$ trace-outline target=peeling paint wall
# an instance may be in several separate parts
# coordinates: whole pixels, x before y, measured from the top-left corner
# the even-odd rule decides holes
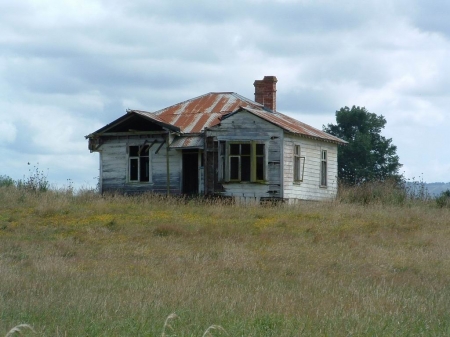
[[[282,135],[283,131],[278,127],[248,112],[242,111],[221,121],[220,125],[215,126],[207,131],[207,137],[214,137],[215,141],[236,142],[242,141],[247,142],[256,141],[265,145],[265,180],[256,182],[236,182],[228,181],[224,178],[220,185],[224,188],[218,191],[215,188],[214,192],[224,196],[244,198],[254,198],[259,200],[261,198],[282,197],[281,161],[282,139]],[[211,161],[211,157],[207,161],[208,168],[207,173],[208,184],[207,188],[211,193],[211,185],[210,176],[212,171],[217,171],[217,160]],[[214,154],[217,159],[218,153]],[[212,169],[213,163],[215,167]]]
[[[135,193],[144,192],[167,193],[167,173],[166,150],[167,144],[165,143],[159,148],[161,144],[166,138],[158,137],[117,137],[114,139],[105,139],[103,145],[99,148],[101,161],[101,182],[102,192],[108,192]],[[128,146],[141,145],[147,140],[147,144],[152,142],[156,139],[157,142],[150,149],[150,153],[149,157],[151,182],[130,182],[128,174],[129,170],[129,157],[127,151]],[[173,150],[169,150],[170,184],[170,194],[181,194],[181,151]]]

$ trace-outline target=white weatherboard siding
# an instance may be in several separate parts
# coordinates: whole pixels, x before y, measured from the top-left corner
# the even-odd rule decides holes
[[[149,191],[149,192],[166,193],[167,189],[166,143],[160,148],[157,155],[156,152],[164,139],[160,138],[150,149],[150,169],[151,181],[147,183],[133,182],[128,182],[128,161],[127,146],[142,145],[146,138],[122,138],[115,139],[107,140],[99,149],[101,161],[101,182],[102,192],[111,191],[119,191],[129,193]],[[180,194],[181,190],[181,168],[182,158],[181,151],[173,150],[169,150],[169,156],[170,178],[170,194]],[[148,138],[147,144],[152,142],[154,138]]]
[[[325,200],[335,198],[337,191],[337,144],[310,139],[288,134],[285,134],[283,145],[283,187],[284,193],[283,198],[288,199],[321,200]],[[305,158],[303,178],[303,182],[294,182],[294,158],[293,154],[294,150],[294,145],[300,145],[301,151],[301,156]],[[320,186],[321,162],[321,154],[322,150],[327,150],[327,187]]]
[[[207,133],[208,136],[214,136],[220,141],[229,141],[233,142],[246,141],[256,141],[265,144],[265,181],[261,182],[223,182],[223,186],[225,190],[221,195],[236,197],[245,200],[249,199],[259,200],[260,198],[281,197],[281,159],[282,129],[246,111],[242,111],[222,120],[220,125],[211,128]]]
[[[101,164],[102,192],[122,189],[126,181],[128,163],[125,142],[118,140],[111,140],[108,141],[100,147],[101,157],[102,162]]]

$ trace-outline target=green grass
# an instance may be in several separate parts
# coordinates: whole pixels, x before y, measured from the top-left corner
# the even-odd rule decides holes
[[[4,336],[13,327],[21,323],[31,324],[37,336],[161,336],[164,323],[169,314],[175,313],[179,318],[171,320],[165,336],[202,336],[207,328],[214,324],[222,326],[226,331],[210,330],[212,336],[445,336],[450,334],[450,244],[450,210],[427,202],[405,203],[397,206],[381,203],[362,205],[341,202],[307,203],[289,207],[285,205],[266,207],[227,205],[217,201],[170,199],[148,195],[129,198],[118,196],[101,197],[91,193],[76,195],[62,191],[34,193],[7,186],[0,189],[0,336]]]

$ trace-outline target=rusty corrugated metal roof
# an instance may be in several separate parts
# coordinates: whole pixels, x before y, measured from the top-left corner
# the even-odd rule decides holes
[[[204,140],[203,136],[198,135],[200,136],[182,136],[176,137],[172,143],[170,144],[170,148],[203,148],[204,144]]]
[[[341,144],[345,144],[348,143],[339,138],[301,122],[278,112],[270,112],[260,108],[241,107],[241,108],[275,125],[276,125],[289,132],[309,137],[323,140]],[[227,115],[229,116],[224,116],[225,119],[233,114]]]
[[[139,113],[149,115],[163,122],[179,127],[182,133],[197,133],[202,132],[205,128],[210,127],[219,123],[222,116],[237,110],[240,107],[253,107],[255,108],[262,107],[262,105],[235,93],[231,92],[220,92],[216,93],[213,92],[179,103],[152,113],[143,111],[131,110]]]
[[[128,110],[129,113],[136,113],[154,121],[167,128],[178,131],[183,134],[202,133],[205,129],[220,123],[221,118],[226,118],[241,109],[245,109],[251,113],[272,123],[289,132],[305,136],[341,144],[345,144],[346,142],[338,138],[278,112],[269,110],[259,103],[253,101],[233,92],[211,92],[204,95],[193,98],[154,112],[150,112],[138,110]],[[196,137],[186,138],[176,139],[175,146],[185,147],[198,141]]]
[[[153,120],[162,126],[167,128],[169,129],[173,129],[174,125],[175,126],[177,130],[175,131],[181,131],[181,129],[172,123],[166,121],[153,113],[145,112],[147,111],[133,110],[129,110],[128,113],[132,113],[133,112],[137,114],[141,115],[146,118],[149,119]]]

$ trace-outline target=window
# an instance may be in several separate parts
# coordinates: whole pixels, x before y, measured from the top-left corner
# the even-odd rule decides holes
[[[150,180],[149,150],[151,146],[147,145],[140,146],[129,146],[129,182],[149,182]]]
[[[256,180],[259,181],[264,180],[264,176],[265,159],[264,161],[265,155],[265,148],[264,144],[255,144],[256,169],[255,170],[256,176]]]
[[[248,182],[261,181],[265,179],[265,144],[261,144],[252,142],[246,143],[228,143],[228,175],[229,181],[235,181]]]
[[[326,150],[322,150],[321,153],[321,164],[320,175],[321,173],[320,184],[322,186],[327,186],[327,152]]]
[[[294,145],[294,154],[293,158],[294,162],[294,182],[299,182],[303,181],[304,163],[304,157],[301,157],[301,149],[300,145]]]
[[[251,171],[250,164],[251,166],[251,147],[250,142],[246,144],[229,144],[229,163],[230,167],[229,171],[230,175],[230,180],[241,181],[250,181]]]

